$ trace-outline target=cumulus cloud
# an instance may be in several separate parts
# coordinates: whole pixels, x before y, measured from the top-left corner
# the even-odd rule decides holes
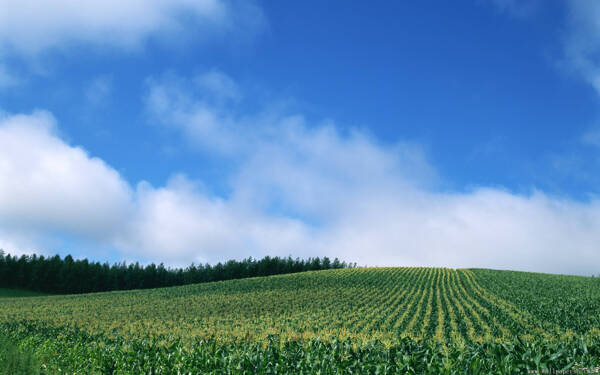
[[[8,0],[0,0],[0,51],[13,51],[27,55],[36,54],[49,48],[62,47],[75,43],[81,43],[122,48],[135,48],[151,37],[191,28],[200,31],[200,35],[212,32],[229,32],[240,29],[244,33],[254,33],[263,23],[263,14],[253,3],[221,0],[156,0],[152,1],[136,0],[123,1],[111,0],[90,0],[83,3],[70,0],[41,1],[31,0],[16,1]]]
[[[213,261],[240,256],[246,252],[255,256],[269,254],[276,249],[289,249],[308,237],[305,226],[298,221],[284,216],[274,217],[252,210],[247,206],[208,195],[198,183],[190,181],[184,175],[176,175],[163,187],[154,187],[143,181],[134,189],[122,179],[118,172],[99,159],[88,155],[82,148],[70,145],[59,137],[54,117],[47,112],[39,111],[29,115],[4,116],[0,121],[0,247],[16,254],[38,251],[55,243],[55,236],[74,236],[94,244],[117,246],[128,259],[132,255],[147,259],[168,261],[172,264],[186,264],[192,261]]]
[[[97,158],[91,157],[81,148],[68,145],[56,135],[56,124],[51,114],[41,111],[28,115],[17,115],[0,119],[0,225],[3,229],[17,232],[40,231],[66,231],[73,234],[102,239],[108,233],[114,232],[126,217],[131,194],[129,186],[116,171]]]
[[[360,129],[343,130],[331,123],[310,125],[300,116],[276,116],[238,117],[222,108],[208,106],[203,94],[171,84],[178,81],[172,77],[165,81],[151,83],[147,104],[152,115],[163,119],[163,124],[193,138],[197,146],[203,149],[226,139],[232,153],[220,155],[244,160],[231,177],[232,196],[217,201],[222,210],[232,212],[243,207],[245,220],[252,217],[289,218],[295,220],[294,242],[287,249],[277,248],[284,254],[291,249],[303,249],[302,254],[339,256],[365,264],[389,265],[394,264],[451,266],[456,267],[474,266],[591,274],[600,264],[600,255],[595,250],[595,242],[600,239],[599,204],[596,200],[586,203],[560,199],[537,191],[529,195],[520,195],[499,189],[479,188],[467,193],[445,192],[436,189],[438,178],[420,146],[408,143],[382,145]],[[205,122],[197,121],[199,108],[214,119],[208,132]],[[151,99],[159,91],[162,99],[157,102]],[[278,232],[269,232],[269,238],[277,238]],[[241,238],[238,233],[230,232],[233,238]]]
[[[524,195],[496,188],[479,187],[467,192],[444,191],[439,188],[440,180],[422,148],[415,144],[403,142],[382,144],[361,129],[347,129],[330,122],[311,124],[301,116],[282,113],[250,117],[237,115],[233,109],[222,123],[226,105],[212,109],[203,93],[165,86],[165,82],[157,82],[147,90],[164,89],[160,101],[148,100],[147,106],[161,104],[160,112],[149,107],[152,116],[164,116],[162,124],[185,135],[198,123],[185,124],[185,120],[194,120],[198,106],[217,114],[212,132],[197,132],[193,144],[202,149],[222,135],[232,144],[227,154],[211,150],[215,158],[236,159],[236,167],[225,171],[230,193],[217,195],[200,182],[177,173],[161,187],[142,181],[132,188],[112,167],[59,138],[53,117],[44,112],[2,118],[0,126],[0,245],[12,251],[30,249],[32,238],[43,241],[45,232],[84,237],[96,243],[109,244],[121,250],[124,258],[137,258],[177,265],[266,255],[321,256],[337,257],[367,265],[428,265],[458,267],[483,267],[580,274],[597,273],[600,263],[597,245],[600,241],[600,199],[583,202],[559,198],[537,191]]]
[[[117,240],[118,246],[132,253],[155,259],[168,259],[179,264],[188,264],[193,261],[202,262],[244,257],[268,255],[269,251],[280,252],[282,248],[289,250],[303,243],[309,237],[306,226],[301,222],[289,218],[265,215],[235,202],[206,194],[184,176],[180,175],[171,179],[165,187],[156,189],[144,182],[139,185],[137,191],[137,209],[136,216]]]

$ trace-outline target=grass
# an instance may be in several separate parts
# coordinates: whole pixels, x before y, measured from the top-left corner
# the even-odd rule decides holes
[[[0,336],[0,374],[5,375],[36,375],[40,374],[40,365],[38,361],[31,350],[20,350],[9,340],[5,337]]]
[[[14,343],[4,336],[0,336],[0,375],[36,375],[41,374],[40,369],[40,364],[31,349],[20,350]],[[19,289],[0,288],[0,298],[27,297],[43,296],[47,294],[38,292]]]

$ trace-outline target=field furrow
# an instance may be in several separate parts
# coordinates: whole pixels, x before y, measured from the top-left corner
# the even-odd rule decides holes
[[[26,346],[38,342],[59,343],[61,348],[67,348],[76,337],[87,337],[91,349],[110,344],[123,346],[151,342],[166,348],[179,345],[183,353],[194,351],[199,342],[211,342],[218,347],[246,345],[268,345],[293,342],[350,342],[352,348],[379,342],[385,346],[410,345],[401,350],[412,353],[412,345],[429,345],[451,351],[469,347],[476,352],[492,342],[497,350],[511,348],[518,334],[520,340],[566,340],[575,336],[577,330],[586,334],[585,340],[600,337],[597,321],[600,314],[600,284],[593,280],[573,279],[539,275],[531,276],[537,285],[552,285],[557,291],[540,289],[539,296],[532,296],[523,274],[486,270],[457,270],[445,268],[369,268],[343,269],[244,279],[151,290],[138,290],[78,295],[17,298],[6,297],[0,300],[0,328],[4,334],[19,340],[19,345]],[[536,297],[546,309],[542,310],[528,301]],[[590,350],[579,341],[580,345],[568,352]],[[570,282],[563,292],[559,288],[561,279]],[[568,354],[564,351],[546,354],[555,358]],[[552,315],[552,306],[556,306],[561,315]],[[526,353],[539,347],[524,346]],[[585,297],[573,296],[576,291]]]

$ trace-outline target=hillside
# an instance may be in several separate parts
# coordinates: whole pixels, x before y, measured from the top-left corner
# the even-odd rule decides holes
[[[514,343],[516,335],[526,342],[541,343],[557,350],[553,345],[575,345],[576,335],[584,335],[587,345],[579,363],[597,349],[600,285],[597,279],[488,270],[464,270],[416,268],[371,268],[330,270],[156,289],[76,295],[0,299],[0,321],[6,334],[18,341],[28,339],[28,345],[69,349],[76,341],[87,358],[103,343],[117,352],[147,345],[167,351],[178,347],[191,357],[202,339],[234,352],[245,345],[268,345],[275,336],[278,343],[295,342],[304,347],[315,340],[326,343],[341,341],[360,347],[376,341],[387,347],[410,344],[453,351],[480,348],[481,343]],[[566,357],[560,355],[552,359],[565,366]]]
[[[492,293],[516,306],[533,317],[539,325],[548,329],[559,327],[563,330],[569,330],[579,333],[583,333],[595,329],[600,329],[600,279],[589,277],[510,271],[496,271],[481,269],[472,270],[481,285]]]

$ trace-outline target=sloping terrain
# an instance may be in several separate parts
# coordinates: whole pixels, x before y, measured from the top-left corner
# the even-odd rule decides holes
[[[5,333],[31,347],[79,347],[85,357],[108,345],[119,352],[177,349],[192,356],[201,341],[233,351],[257,344],[265,346],[292,343],[305,347],[321,341],[325,345],[340,341],[359,348],[376,342],[388,348],[411,343],[421,348],[437,348],[451,354],[461,350],[489,350],[487,345],[507,350],[519,336],[519,345],[531,342],[539,347],[530,353],[535,365],[535,350],[541,350],[539,345],[571,345],[589,356],[588,348],[596,348],[600,285],[595,279],[487,270],[454,270],[441,268],[370,268],[370,269],[341,269],[137,291],[60,296],[0,299],[0,323]],[[578,334],[586,340],[585,352],[580,344],[574,343]],[[564,367],[565,355],[553,357]],[[76,362],[76,353],[66,363]]]
[[[473,269],[473,273],[480,284],[485,289],[526,312],[536,319],[537,323],[546,329],[551,329],[555,327],[581,334],[593,330],[600,330],[600,279],[592,277],[547,274],[511,271],[496,271],[484,269]]]

